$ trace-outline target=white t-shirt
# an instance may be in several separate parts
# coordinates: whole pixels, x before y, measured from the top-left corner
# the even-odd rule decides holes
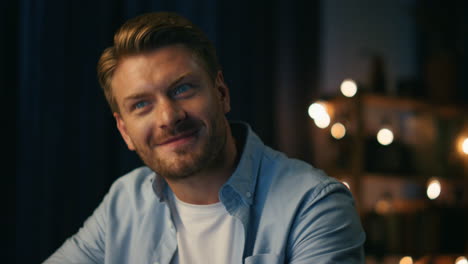
[[[241,222],[229,214],[221,202],[215,204],[205,205],[199,205],[189,204],[181,201],[172,193],[171,202],[173,209],[173,216],[177,231],[178,249],[171,263],[174,264],[209,264],[232,263],[242,263],[242,257],[244,241],[244,229]]]

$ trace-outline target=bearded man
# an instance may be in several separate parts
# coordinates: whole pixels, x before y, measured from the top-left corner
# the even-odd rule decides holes
[[[213,46],[203,32],[186,19],[176,14],[161,12],[141,15],[126,22],[115,34],[114,45],[103,52],[98,64],[99,80],[115,118],[117,127],[130,150],[136,151],[146,165],[131,172],[116,181],[102,202],[78,233],[67,240],[45,263],[158,263],[162,264],[195,263],[364,263],[363,245],[365,236],[355,209],[352,196],[345,186],[304,162],[292,159],[264,145],[248,124],[228,121],[224,114],[230,111],[230,96]]]

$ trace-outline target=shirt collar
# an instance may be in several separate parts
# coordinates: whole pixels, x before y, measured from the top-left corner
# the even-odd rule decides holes
[[[163,177],[156,173],[154,173],[154,175],[151,179],[153,192],[159,200],[159,202],[164,202],[168,198],[166,189],[168,189],[167,183],[164,179]]]
[[[236,140],[242,140],[243,145],[242,152],[239,162],[234,172],[227,182],[223,185],[222,189],[227,186],[231,186],[234,190],[242,199],[246,204],[251,205],[253,200],[257,176],[258,174],[261,162],[261,155],[264,149],[264,145],[260,139],[252,130],[248,124],[241,122],[231,122],[231,126],[233,135]]]
[[[260,138],[256,135],[248,124],[243,122],[230,122],[232,132],[235,139],[243,145],[242,152],[239,162],[234,172],[227,182],[221,187],[221,191],[225,189],[228,185],[239,195],[246,204],[251,205],[253,200],[257,176],[258,174],[261,162],[261,154],[263,153],[264,145]],[[161,203],[168,199],[168,186],[165,180],[161,176],[156,173],[151,178],[153,191]]]

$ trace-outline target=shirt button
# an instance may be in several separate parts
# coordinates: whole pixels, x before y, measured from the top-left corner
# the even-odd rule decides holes
[[[253,195],[249,192],[246,192],[246,197],[249,198]]]

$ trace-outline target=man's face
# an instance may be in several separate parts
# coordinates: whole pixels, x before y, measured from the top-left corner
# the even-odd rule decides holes
[[[220,71],[214,81],[209,76],[203,67],[187,48],[180,45],[173,45],[157,49],[152,52],[124,58],[119,63],[112,80],[113,93],[121,113],[114,113],[118,128],[130,150],[135,150],[146,164],[152,169],[164,177],[173,180],[182,179],[215,165],[216,159],[221,158],[227,135],[227,122],[224,114],[230,110],[228,91]]]

